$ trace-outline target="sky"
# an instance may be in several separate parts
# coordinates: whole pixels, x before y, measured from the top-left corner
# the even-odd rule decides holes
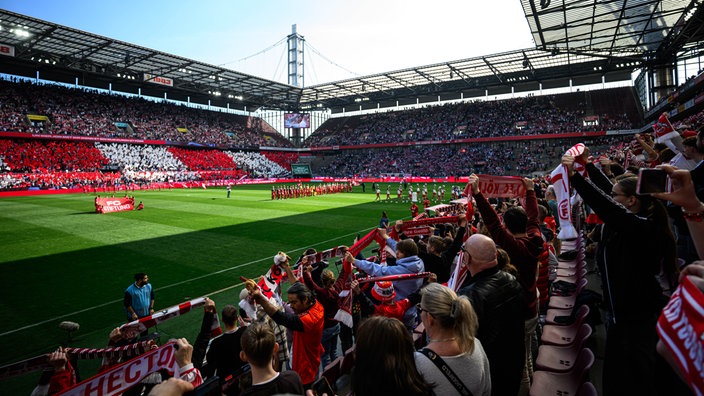
[[[286,38],[294,23],[306,42],[304,73],[306,86],[413,67],[535,47],[520,0],[404,0],[357,0],[353,1],[319,0],[275,1],[200,0],[196,1],[128,0],[0,0],[0,8],[92,33],[276,81],[287,82]]]

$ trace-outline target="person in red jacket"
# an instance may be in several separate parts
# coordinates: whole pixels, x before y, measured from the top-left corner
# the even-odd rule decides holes
[[[416,293],[413,298],[407,298],[400,300],[394,301],[396,294],[392,281],[380,281],[375,283],[371,291],[372,296],[380,303],[377,303],[368,298],[360,289],[358,281],[354,280],[351,285],[353,292],[357,295],[361,297],[363,303],[369,308],[373,308],[374,315],[380,316],[384,316],[403,320],[406,311],[412,306],[420,302],[420,294]]]
[[[301,262],[304,266],[303,271],[303,277],[305,285],[310,289],[314,291],[319,302],[323,305],[324,311],[324,328],[321,342],[324,349],[323,355],[321,359],[323,368],[337,358],[337,354],[338,336],[340,332],[340,324],[335,318],[340,302],[340,297],[338,291],[334,288],[336,281],[334,273],[328,269],[323,270],[320,277],[322,285],[318,285],[311,275],[312,267],[308,262],[307,257],[303,257]]]
[[[292,357],[292,369],[299,374],[305,389],[309,389],[316,378],[323,350],[321,342],[324,325],[324,309],[322,304],[316,300],[310,289],[301,282],[295,282],[288,290],[288,302],[294,313],[288,313],[271,304],[258,288],[252,288],[249,293],[271,318],[277,323],[293,330]]]
[[[418,206],[415,202],[413,202],[410,208],[411,213],[412,217],[413,218],[415,218],[417,216],[418,216],[419,207]]]

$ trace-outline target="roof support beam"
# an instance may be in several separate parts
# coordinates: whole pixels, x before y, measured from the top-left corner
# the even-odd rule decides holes
[[[34,37],[30,37],[24,41],[25,45],[20,52],[19,50],[17,55],[20,55],[30,51],[34,46],[44,39],[50,36],[59,26],[52,26],[44,31],[39,35]]]
[[[609,53],[612,53],[620,27],[621,23],[622,23],[625,12],[625,8],[628,0],[623,0],[623,3],[620,14],[618,19],[616,29],[615,27],[614,32],[609,50]]]
[[[592,8],[592,15],[591,20],[592,22],[590,27],[589,48],[590,50],[592,47],[594,30],[595,22],[596,22],[595,18],[597,7],[597,1],[599,0],[594,0],[594,2]]]
[[[380,92],[386,94],[390,94],[389,90],[391,89],[390,88],[385,86],[380,85],[371,81],[369,81],[365,80],[361,78],[358,80],[364,84],[362,85],[366,84],[370,85],[374,87]]]
[[[538,12],[535,6],[535,0],[530,0],[530,5],[532,13],[533,18],[536,26],[537,32],[540,38],[540,46],[542,46],[542,49],[545,50],[547,49],[545,39],[543,34],[543,30],[541,26],[539,17]]]
[[[450,63],[446,63],[446,64],[450,70],[459,76],[460,76],[463,81],[467,84],[471,84],[472,83],[468,80],[472,80],[472,78],[462,71],[456,68],[451,64]]]
[[[500,72],[485,58],[487,57],[482,57],[482,59],[490,69],[499,82],[503,84],[504,82]]]
[[[340,84],[334,83],[333,85],[356,96],[363,96],[363,93],[355,91],[351,89]]]
[[[645,27],[639,36],[635,44],[636,48],[640,44],[644,37],[647,31],[649,26],[652,26],[653,21],[656,11],[660,5],[662,0],[658,0],[651,12]]]
[[[437,83],[435,79],[431,76],[421,71],[422,70],[414,69],[415,72],[423,77],[436,87],[439,88],[441,88],[442,83]]]
[[[165,76],[169,73],[183,69],[187,68],[189,66],[193,65],[194,62],[190,61],[177,65],[173,65],[172,67],[158,69],[154,69],[146,72],[144,73],[151,74],[152,74],[156,76]]]
[[[385,74],[386,77],[394,81],[405,88],[409,90],[414,94],[417,94],[417,90],[412,86],[409,86],[406,81],[397,78],[390,74]]]
[[[78,58],[84,60],[91,55],[110,45],[115,42],[112,40],[106,40],[106,41],[98,45],[91,47],[85,48],[72,54],[68,55],[69,57],[74,58]]]

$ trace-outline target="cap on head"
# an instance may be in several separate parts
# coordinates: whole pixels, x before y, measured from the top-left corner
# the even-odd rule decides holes
[[[394,299],[396,295],[392,282],[388,281],[380,281],[375,283],[374,287],[372,289],[372,294],[377,300],[382,301],[389,301]]]

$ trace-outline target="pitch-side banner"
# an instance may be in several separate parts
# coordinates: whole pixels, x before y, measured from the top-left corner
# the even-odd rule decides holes
[[[105,198],[96,198],[95,203],[96,208],[96,212],[101,213],[105,213],[125,211],[129,211],[134,210],[134,200],[130,198],[117,198],[113,197],[109,198],[107,197]]]

